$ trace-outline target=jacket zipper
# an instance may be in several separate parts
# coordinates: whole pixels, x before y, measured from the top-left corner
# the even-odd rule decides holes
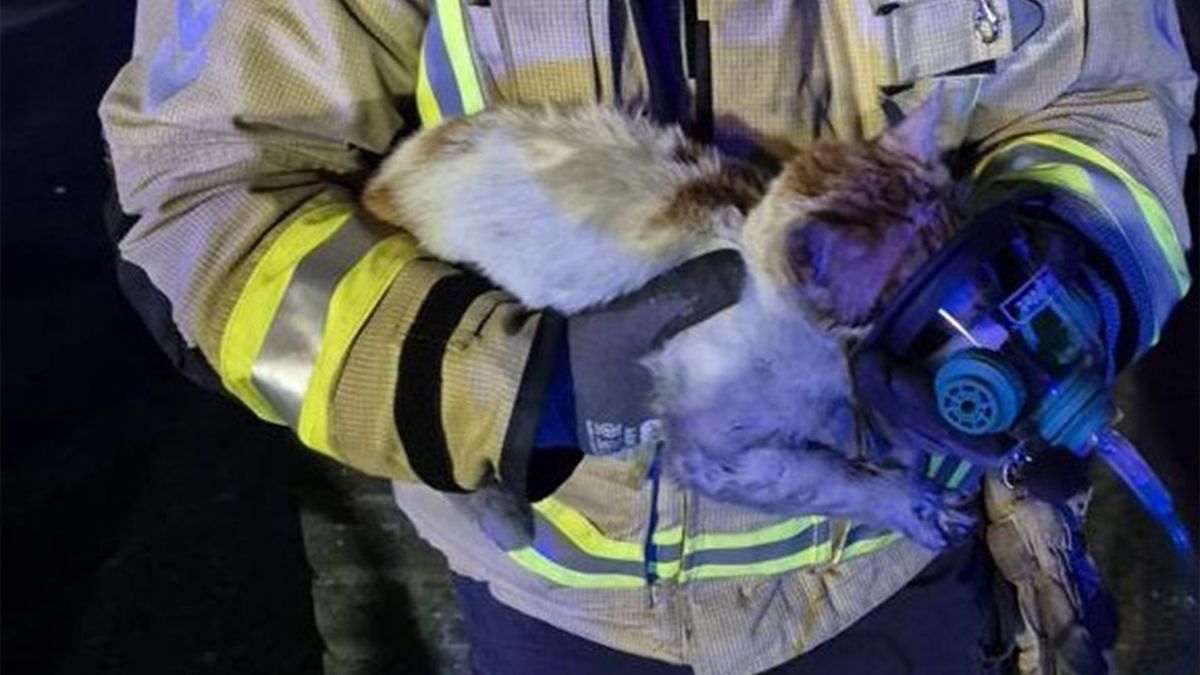
[[[651,482],[651,496],[648,517],[648,524],[644,542],[644,575],[648,585],[653,585],[658,581],[657,566],[657,546],[654,542],[654,536],[657,530],[658,520],[658,506],[660,487],[660,452],[661,442],[655,444],[648,473],[648,477]]]
[[[699,17],[698,0],[682,0],[682,17],[677,10],[679,6],[667,7],[663,0],[632,0],[630,4],[641,43],[650,89],[653,115],[661,121],[680,123],[688,129],[691,136],[702,142],[711,143],[713,139],[714,118],[713,113],[709,23]],[[644,574],[653,599],[653,586],[659,579],[657,571],[658,551],[653,539],[657,529],[661,475],[660,456],[661,443],[656,443],[647,476],[652,486],[644,548]],[[677,37],[664,41],[653,39],[664,34]],[[682,102],[690,98],[690,117]],[[682,51],[679,46],[679,24],[682,24]],[[650,26],[651,19],[661,22],[661,26]]]

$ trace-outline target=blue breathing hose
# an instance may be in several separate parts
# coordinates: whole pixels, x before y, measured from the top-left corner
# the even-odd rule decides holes
[[[1098,455],[1126,485],[1146,510],[1167,533],[1177,553],[1189,564],[1194,558],[1190,537],[1175,511],[1169,491],[1141,456],[1131,442],[1113,429],[1105,429],[1093,435],[1093,447]]]

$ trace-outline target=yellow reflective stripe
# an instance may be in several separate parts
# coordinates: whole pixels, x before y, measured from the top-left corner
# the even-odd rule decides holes
[[[992,159],[1018,146],[1027,144],[1048,147],[1077,156],[1108,171],[1117,177],[1132,194],[1154,238],[1176,278],[1181,294],[1186,292],[1190,284],[1182,244],[1167,212],[1153,192],[1137,180],[1120,165],[1095,149],[1076,139],[1061,134],[1047,133],[1020,137],[999,147],[980,162],[973,173],[976,178],[981,174]]]
[[[581,588],[624,588],[645,586],[646,582],[643,578],[628,575],[584,573],[568,569],[546,558],[530,547],[508,552],[510,558],[526,569],[560,585]]]
[[[218,369],[224,386],[262,419],[276,423],[284,422],[251,383],[253,367],[296,266],[312,251],[333,235],[350,216],[350,204],[336,203],[317,206],[306,210],[284,225],[284,229],[252,271],[237,300],[225,327],[218,356]]]
[[[328,413],[333,390],[345,359],[355,338],[403,266],[418,255],[418,249],[414,241],[404,234],[396,234],[377,243],[356,263],[338,283],[329,304],[320,346],[305,395],[297,431],[300,438],[306,445],[336,458],[328,440]]]
[[[725,533],[701,534],[685,538],[683,544],[683,554],[704,550],[746,548],[772,543],[790,538],[823,521],[824,517],[812,515],[806,515],[784,521],[775,525],[745,533]]]
[[[1182,245],[1166,211],[1156,196],[1146,187],[1134,178],[1121,166],[1104,155],[1073,138],[1055,134],[1034,136],[1029,142],[1081,156],[1114,174],[1132,193],[1155,239],[1176,277],[1181,293],[1185,293],[1190,284]]]
[[[484,100],[472,58],[472,54],[466,34],[466,28],[461,9],[460,0],[437,0],[436,7],[446,49],[460,94],[464,115],[471,115],[484,109]]]
[[[717,564],[702,565],[684,569],[679,575],[680,583],[706,579],[725,578],[739,576],[772,575],[826,562],[832,558],[833,546],[831,541],[827,540],[821,544],[807,548],[794,554],[771,560],[748,564],[731,564],[727,565]]]
[[[994,177],[993,182],[1032,181],[1054,186],[1071,191],[1086,199],[1092,205],[1105,212],[1105,215],[1116,222],[1115,218],[1099,198],[1096,192],[1086,169],[1076,165],[1059,163],[1040,163],[1021,170]]]
[[[534,504],[533,507],[550,522],[579,549],[594,556],[620,560],[643,561],[642,545],[637,542],[620,541],[606,537],[589,521],[580,513],[551,496]]]
[[[670,528],[655,532],[652,537],[652,541],[655,545],[662,546],[670,546],[682,543],[684,536],[682,526],[675,526]]]
[[[1057,163],[1043,163],[992,178],[993,182],[1024,181],[1031,181],[1054,186],[1076,193],[1099,211],[1103,212],[1106,218],[1115,223],[1120,222],[1097,194],[1091,181],[1091,177],[1085,169],[1077,165]],[[1155,324],[1148,343],[1153,344],[1159,340],[1160,326]],[[1188,285],[1186,277],[1182,280],[1177,277],[1177,282],[1181,284],[1181,289],[1185,292]]]
[[[868,554],[879,550],[902,538],[900,534],[892,532],[873,538],[860,540],[842,549],[838,558],[839,561],[848,560],[852,558]]]
[[[809,515],[795,518],[748,533],[705,534],[685,538],[681,527],[674,527],[654,533],[653,544],[666,546],[682,543],[680,558],[668,561],[653,561],[654,573],[661,579],[673,579],[681,583],[691,580],[774,574],[834,560],[834,542],[829,539],[784,557],[752,563],[724,564],[703,564],[683,569],[684,556],[703,550],[747,548],[786,540],[826,520],[824,516]],[[584,553],[604,558],[642,562],[644,551],[641,543],[616,540],[607,537],[580,513],[552,496],[532,505],[548,521]],[[585,573],[565,568],[529,547],[508,553],[512,558],[531,571],[562,585],[592,588],[642,585],[644,579],[623,575]],[[867,554],[897,540],[900,535],[890,534],[857,542],[841,551],[841,558]]]
[[[659,579],[675,579],[680,583],[712,579],[776,574],[833,561],[834,549],[831,540],[821,544],[784,557],[752,564],[704,565],[682,570],[680,561],[656,564],[655,571]],[[646,580],[628,575],[583,573],[568,569],[543,556],[529,546],[509,553],[510,558],[529,571],[560,585],[579,588],[628,588],[645,586]],[[891,533],[860,541],[842,550],[839,560],[846,560],[875,552],[902,538],[900,534]]]
[[[683,527],[677,526],[655,532],[652,537],[652,542],[660,547],[683,543],[683,553],[705,550],[741,548],[772,543],[789,538],[824,520],[821,516],[809,515],[790,519],[772,526],[745,533],[702,534],[684,539]],[[549,497],[532,505],[581,549],[603,557],[632,560],[641,560],[642,548],[641,543],[616,540],[605,536],[595,526],[576,510],[553,497]]]
[[[677,560],[653,562],[653,571],[658,578],[679,583],[708,579],[777,574],[813,565],[836,562],[876,551],[901,538],[899,534],[891,533],[860,541],[839,550],[832,538],[780,558],[751,563],[725,564],[703,564],[683,569],[684,554],[701,550],[730,549],[767,544],[786,539],[826,520],[823,516],[802,516],[753,532],[741,534],[710,534],[682,540],[685,549]],[[552,496],[532,505],[581,551],[598,557],[643,562],[643,552],[641,543],[615,540],[605,536],[581,514]],[[560,585],[581,588],[639,587],[647,582],[642,576],[580,572],[567,568],[529,547],[507,553],[513,560],[529,571]],[[675,527],[655,533],[654,540],[657,545],[678,544],[683,534],[682,528]]]
[[[436,126],[442,122],[441,112],[429,80],[423,47],[418,65],[418,76],[416,88],[416,100],[419,117],[423,126],[428,127]]]
[[[673,579],[679,575],[682,564],[682,558],[670,561],[655,561],[653,565],[653,570],[656,576],[660,579]]]

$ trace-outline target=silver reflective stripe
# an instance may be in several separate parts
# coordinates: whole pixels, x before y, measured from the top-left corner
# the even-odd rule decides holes
[[[550,521],[535,513],[535,536],[531,546],[539,554],[564,567],[577,572],[600,574],[621,574],[641,577],[643,573],[643,563],[639,561],[622,560],[598,557],[582,551],[556,528]]]
[[[428,79],[442,118],[448,119],[462,116],[464,107],[443,36],[440,13],[436,11],[431,12],[425,35],[425,39],[422,49],[422,56]]]
[[[796,555],[816,546],[824,545],[831,540],[831,528],[829,520],[823,520],[786,539],[756,546],[701,550],[689,553],[683,558],[682,569],[688,569],[706,565],[752,565]],[[537,553],[561,566],[576,572],[599,574],[620,574],[641,577],[644,571],[642,562],[601,557],[582,551],[556,528],[550,521],[535,513],[534,520],[535,536],[531,546]],[[657,547],[656,564],[661,565],[678,562],[682,551],[681,543]],[[526,546],[516,541],[504,542],[492,537],[510,552]]]
[[[866,524],[856,524],[848,533],[843,547],[847,547],[858,542],[887,535],[892,534],[891,530]]]
[[[823,520],[786,539],[756,546],[725,549],[708,549],[689,553],[684,558],[683,567],[687,569],[705,565],[747,565],[774,560],[798,554],[812,547],[826,543],[830,538],[830,526],[828,520]]]
[[[252,368],[252,384],[279,416],[295,429],[298,423],[302,406],[322,339],[328,306],[339,281],[372,247],[391,234],[383,226],[365,223],[352,215],[330,238],[306,256],[295,269],[269,329],[262,348]]]
[[[656,545],[657,561],[659,564],[676,562],[682,554],[682,543],[677,543],[668,545]]]

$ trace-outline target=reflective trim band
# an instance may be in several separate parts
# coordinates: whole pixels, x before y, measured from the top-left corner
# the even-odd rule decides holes
[[[1139,255],[1139,261],[1151,280],[1161,280],[1176,290],[1159,295],[1167,304],[1167,310],[1187,292],[1190,282],[1181,247],[1169,222],[1165,225],[1172,235],[1173,241],[1166,241],[1158,234],[1162,228],[1146,227],[1152,222],[1145,219],[1145,211],[1132,192],[1109,175],[1096,168],[1089,170],[1068,162],[1072,159],[1054,150],[1036,149],[1022,153],[1022,160],[1036,163],[1003,176],[999,176],[994,180],[1012,180],[1029,176],[1073,191],[1104,212],[1113,222],[1118,224],[1127,241]],[[1161,306],[1157,314],[1163,316]]]
[[[428,72],[427,59],[425,52],[428,48],[428,28],[426,35],[423,39],[421,57],[418,61],[418,74],[415,93],[418,116],[423,127],[434,127],[441,123],[442,117],[430,80]]]
[[[418,67],[417,98],[418,110],[423,126],[430,127],[441,123],[444,119],[473,114],[484,109],[484,97],[476,71],[459,0],[435,0],[435,7],[429,18],[422,44],[421,57]]]
[[[436,0],[437,13],[441,23],[447,52],[450,59],[461,99],[463,114],[472,115],[484,109],[484,100],[474,65],[461,5],[461,0]]]
[[[901,534],[888,529],[863,523],[859,523],[850,527],[841,545],[840,549],[835,552],[835,559],[831,562],[835,564],[875,552],[903,538]]]
[[[1122,259],[1113,261],[1135,275],[1141,274],[1142,279],[1127,279],[1130,292],[1150,300],[1153,316],[1139,338],[1143,348],[1157,341],[1158,331],[1174,305],[1188,291],[1190,279],[1179,238],[1164,208],[1155,196],[1116,163],[1079,141],[1055,133],[1018,138],[992,153],[979,164],[974,173],[979,184],[1014,182],[1038,183],[1055,187],[1075,195],[1113,226],[1085,229],[1092,223],[1079,223],[1086,233],[1111,256]]]
[[[645,585],[640,545],[607,538],[580,514],[551,497],[534,504],[534,540],[531,545],[507,552],[510,558],[526,569],[560,585],[583,588],[637,587]]]
[[[668,560],[654,560],[649,570],[653,574],[655,579],[663,580],[678,581],[683,562],[678,558]]]
[[[544,520],[535,518],[535,534],[532,546],[540,555],[568,569],[591,574],[619,574],[630,575],[640,579],[643,571],[643,564],[639,561],[614,559],[587,554],[574,546],[573,542]]]
[[[834,553],[830,520],[820,516],[802,516],[754,532],[730,534],[710,534],[684,539],[682,527],[657,532],[652,539],[658,548],[652,571],[655,578],[680,583],[701,579],[773,574],[831,561]],[[593,588],[646,584],[642,545],[638,542],[619,541],[605,536],[579,512],[551,497],[534,504],[535,536],[533,544],[508,553],[511,558],[530,571],[563,585]],[[887,541],[878,542],[874,550],[899,537],[886,533]]]
[[[636,577],[617,574],[591,574],[573,571],[542,556],[530,547],[519,550],[507,553],[512,559],[526,569],[562,586],[581,588],[624,588],[645,586],[646,582],[640,575]]]
[[[829,539],[829,522],[822,518],[814,518],[812,524],[787,538],[754,546],[723,548],[713,548],[685,553],[684,562],[684,570],[711,565],[738,565],[745,566],[783,558],[822,544]]]
[[[442,33],[440,13],[435,11],[431,16],[424,37],[418,74],[418,108],[423,126],[435,126],[446,118],[454,118],[462,115],[463,107],[451,62]]]
[[[865,523],[858,523],[850,528],[847,534],[843,546],[848,547],[853,546],[864,541],[879,538],[893,533],[890,529],[875,526]]]
[[[542,516],[582,551],[594,556],[631,561],[641,565],[643,561],[643,548],[640,543],[623,541],[608,538],[580,513],[551,496],[534,504],[535,514]]]
[[[1121,268],[1127,291],[1132,297],[1134,307],[1149,310],[1139,313],[1138,330],[1139,352],[1158,341],[1160,329],[1165,322],[1170,309],[1178,298],[1175,280],[1161,274],[1153,274],[1153,268],[1161,269],[1164,261],[1152,246],[1135,244],[1140,227],[1121,227],[1122,221],[1112,212],[1111,207],[1094,188],[1086,170],[1074,164],[1040,164],[1026,169],[1005,174],[992,179],[993,184],[1010,184],[1017,186],[1033,184],[1058,188],[1062,192],[1068,193],[1083,205],[1082,214],[1071,220]],[[1099,220],[1104,222],[1079,222]]]
[[[655,545],[664,546],[681,545],[683,540],[683,530],[681,526],[676,526],[655,532],[652,537],[652,541]]]
[[[299,262],[328,238],[349,218],[350,208],[348,204],[324,204],[305,210],[284,226],[282,232],[252,271],[233,308],[223,333],[218,361],[218,369],[224,386],[262,419],[277,423],[285,423],[282,418],[259,392],[252,381],[252,373],[255,361],[271,327],[273,319]]]
[[[683,545],[685,556],[691,553],[709,550],[758,547],[795,538],[826,519],[821,516],[807,515],[794,518],[769,527],[746,533],[714,534],[701,534],[684,540]]]
[[[823,516],[805,515],[749,533],[705,534],[687,538],[683,542],[684,552],[683,563],[665,567],[662,575],[665,579],[676,576],[679,582],[739,576],[768,575],[829,562],[834,552],[830,521]]]
[[[307,446],[334,457],[328,438],[328,406],[339,371],[355,337],[404,264],[416,256],[416,246],[407,236],[385,226],[369,224],[352,217],[353,205],[337,202],[308,209],[288,223],[252,271],[227,322],[220,349],[220,370],[224,384],[262,418],[293,427]]]
[[[306,394],[314,367],[314,357],[321,345],[326,321],[326,309],[339,282],[356,262],[377,242],[379,237],[365,227],[355,226],[356,220],[350,220],[348,212],[343,214],[342,225],[296,265],[288,285],[273,316],[273,321],[252,368],[252,381],[254,385],[284,422],[294,428],[298,426]]]
[[[771,575],[829,562],[833,556],[833,546],[827,531],[824,540],[785,556],[761,562],[748,564],[705,564],[687,568],[685,557],[685,566],[679,577],[680,582],[741,576]]]
[[[334,454],[328,435],[330,406],[339,374],[355,339],[403,267],[418,255],[418,247],[407,235],[393,233],[377,241],[354,265],[338,284],[329,303],[324,332],[302,408],[297,431],[299,437],[306,445],[330,455]],[[360,222],[356,219],[350,222],[360,227]]]
[[[1058,150],[1070,158],[1090,161],[1089,173],[1096,178],[1099,171],[1106,172],[1116,179],[1132,196],[1143,220],[1148,226],[1159,248],[1175,276],[1181,297],[1187,292],[1190,282],[1182,244],[1167,212],[1153,192],[1138,181],[1116,162],[1082,142],[1070,137],[1059,134],[1039,134],[1020,138],[998,149],[992,156],[1005,152],[1019,145],[1030,144]],[[1124,198],[1118,191],[1105,191],[1103,196],[1106,201],[1111,197]],[[977,173],[986,168],[986,161],[975,172]]]

